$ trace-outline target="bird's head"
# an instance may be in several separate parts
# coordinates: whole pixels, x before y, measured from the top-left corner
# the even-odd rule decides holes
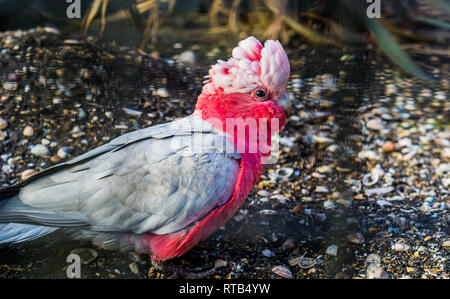
[[[265,42],[264,47],[255,37],[249,37],[244,40],[240,41],[237,47],[233,49],[231,58],[227,61],[220,60],[210,68],[209,74],[196,105],[196,113],[201,113],[203,120],[213,119],[222,121],[222,127],[225,131],[226,119],[254,119],[257,123],[262,119],[266,119],[270,123],[272,119],[278,119],[280,130],[284,125],[286,117],[283,108],[279,105],[279,101],[286,98],[286,88],[290,73],[290,67],[288,58],[281,44],[277,41],[269,40]]]

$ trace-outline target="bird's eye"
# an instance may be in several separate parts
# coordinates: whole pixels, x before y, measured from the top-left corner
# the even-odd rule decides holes
[[[257,97],[261,98],[265,98],[266,96],[266,92],[263,90],[257,90],[255,94]]]

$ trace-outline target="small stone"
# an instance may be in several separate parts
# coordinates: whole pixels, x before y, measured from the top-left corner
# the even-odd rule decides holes
[[[38,173],[36,170],[30,169],[28,169],[24,171],[21,174],[21,179],[24,180],[28,179],[29,178]]]
[[[60,98],[58,97],[54,97],[56,98],[53,98],[52,102],[54,103],[52,104],[60,104],[64,101]]]
[[[105,114],[106,117],[110,119],[113,119],[113,113],[109,111],[106,111]]]
[[[352,233],[348,235],[346,239],[351,243],[356,244],[362,244],[364,242],[364,238],[362,234],[358,232],[354,233]]]
[[[68,147],[62,147],[58,150],[57,155],[58,157],[62,159],[68,158],[66,157],[69,155],[70,151]]]
[[[334,143],[333,142],[334,140],[330,138],[322,136],[314,136],[312,137],[313,143],[324,144]]]
[[[266,257],[270,258],[270,257],[274,256],[274,254],[271,250],[267,249],[264,249],[262,252],[262,254]]]
[[[337,256],[338,246],[333,244],[334,245],[331,245],[327,248],[325,253],[329,255],[336,256]]]
[[[384,125],[382,123],[380,119],[376,118],[377,119],[372,119],[367,122],[366,127],[372,130],[379,131],[384,129]]]
[[[375,160],[379,160],[379,156],[375,152],[371,150],[366,150],[368,151],[361,151],[358,155],[358,156],[360,159]]]
[[[384,271],[384,269],[378,265],[374,264],[372,264],[367,267],[367,278],[370,279],[389,279],[390,277],[388,273]]]
[[[288,279],[292,279],[294,278],[291,271],[286,267],[284,266],[276,266],[272,268],[272,272],[284,278]]]
[[[337,256],[337,252],[339,248],[339,246],[333,244],[333,245],[328,246],[327,251],[326,249],[325,254],[331,255],[333,256]]]
[[[0,130],[3,130],[7,128],[8,124],[8,123],[5,119],[1,118],[0,119]]]
[[[327,187],[323,186],[316,186],[315,191],[315,192],[320,193],[328,193],[329,191],[329,189]]]
[[[292,211],[295,213],[300,214],[304,213],[304,208],[302,206],[298,205],[294,207]]]
[[[334,202],[330,200],[326,200],[323,204],[324,208],[327,209],[332,209],[336,208],[336,204]]]
[[[375,254],[369,254],[366,259],[366,261],[368,264],[372,264],[381,265],[381,259],[379,255]]]
[[[261,190],[257,192],[257,195],[264,197],[266,197],[270,195],[271,194],[267,191],[265,190]]]
[[[1,141],[5,140],[8,134],[6,131],[1,131],[0,129],[0,141]]]
[[[215,262],[215,263],[214,267],[217,268],[221,267],[225,267],[227,266],[227,262],[225,260],[221,259],[217,259]]]
[[[16,82],[6,82],[4,83],[3,84],[3,88],[8,91],[13,91],[17,90],[18,86],[18,83]]]
[[[331,173],[332,171],[331,167],[327,166],[321,166],[315,169],[320,173]]]
[[[353,199],[358,200],[365,200],[365,198],[363,194],[358,194],[354,196]]]
[[[402,242],[398,242],[392,245],[392,250],[399,252],[408,251],[410,248],[410,246]]]
[[[45,146],[41,144],[37,144],[31,149],[31,153],[34,155],[41,157],[43,157],[48,156],[49,152],[49,151],[46,146]]]
[[[82,109],[80,108],[78,111],[78,117],[81,119],[85,118],[87,116],[86,112]]]
[[[442,159],[450,160],[450,148],[448,147],[446,148],[445,148],[441,151],[441,155]]]
[[[87,80],[88,79],[90,78],[90,73],[88,69],[82,69],[81,72],[83,79]]]
[[[158,88],[156,92],[156,94],[160,97],[165,98],[169,97],[169,93],[168,93],[167,89],[163,88]]]
[[[445,247],[450,247],[450,240],[445,240],[447,241],[443,242],[442,246]]]
[[[392,142],[388,141],[382,146],[382,150],[387,153],[392,152],[395,150],[395,146]]]
[[[139,271],[138,266],[136,262],[131,263],[129,265],[129,269],[130,267],[131,272],[137,275],[139,274]]]
[[[29,137],[33,135],[34,133],[34,129],[30,126],[26,126],[23,131],[23,135]]]
[[[52,155],[50,158],[51,162],[54,163],[58,163],[62,160],[61,159],[60,157],[56,155]]]
[[[196,62],[196,57],[193,51],[186,51],[184,52],[183,52],[178,56],[176,60],[181,63],[189,64],[190,65],[194,65]]]
[[[72,137],[74,138],[78,138],[82,136],[84,136],[85,133],[82,130],[79,126],[76,126],[72,128],[71,133]]]
[[[141,116],[143,112],[141,111],[136,110],[124,107],[124,108],[121,109],[128,115],[136,117],[140,117]]]

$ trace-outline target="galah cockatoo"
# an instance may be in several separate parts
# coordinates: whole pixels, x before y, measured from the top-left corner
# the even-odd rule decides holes
[[[0,191],[0,243],[19,242],[35,239],[61,228],[69,229],[105,248],[131,249],[141,253],[148,253],[155,264],[181,255],[209,236],[227,222],[241,206],[251,189],[261,176],[265,161],[270,155],[271,135],[279,131],[285,125],[286,115],[278,101],[284,97],[290,72],[289,60],[281,44],[277,41],[269,40],[263,45],[253,36],[238,43],[228,61],[218,61],[210,70],[192,115],[167,123],[130,132],[67,162],[53,166],[14,186]]]

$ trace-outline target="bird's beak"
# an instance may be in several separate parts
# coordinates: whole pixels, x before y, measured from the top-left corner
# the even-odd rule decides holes
[[[292,102],[288,94],[286,93],[284,93],[283,97],[280,98],[277,102],[279,105],[283,107],[285,111],[287,111],[291,108],[292,104]]]

